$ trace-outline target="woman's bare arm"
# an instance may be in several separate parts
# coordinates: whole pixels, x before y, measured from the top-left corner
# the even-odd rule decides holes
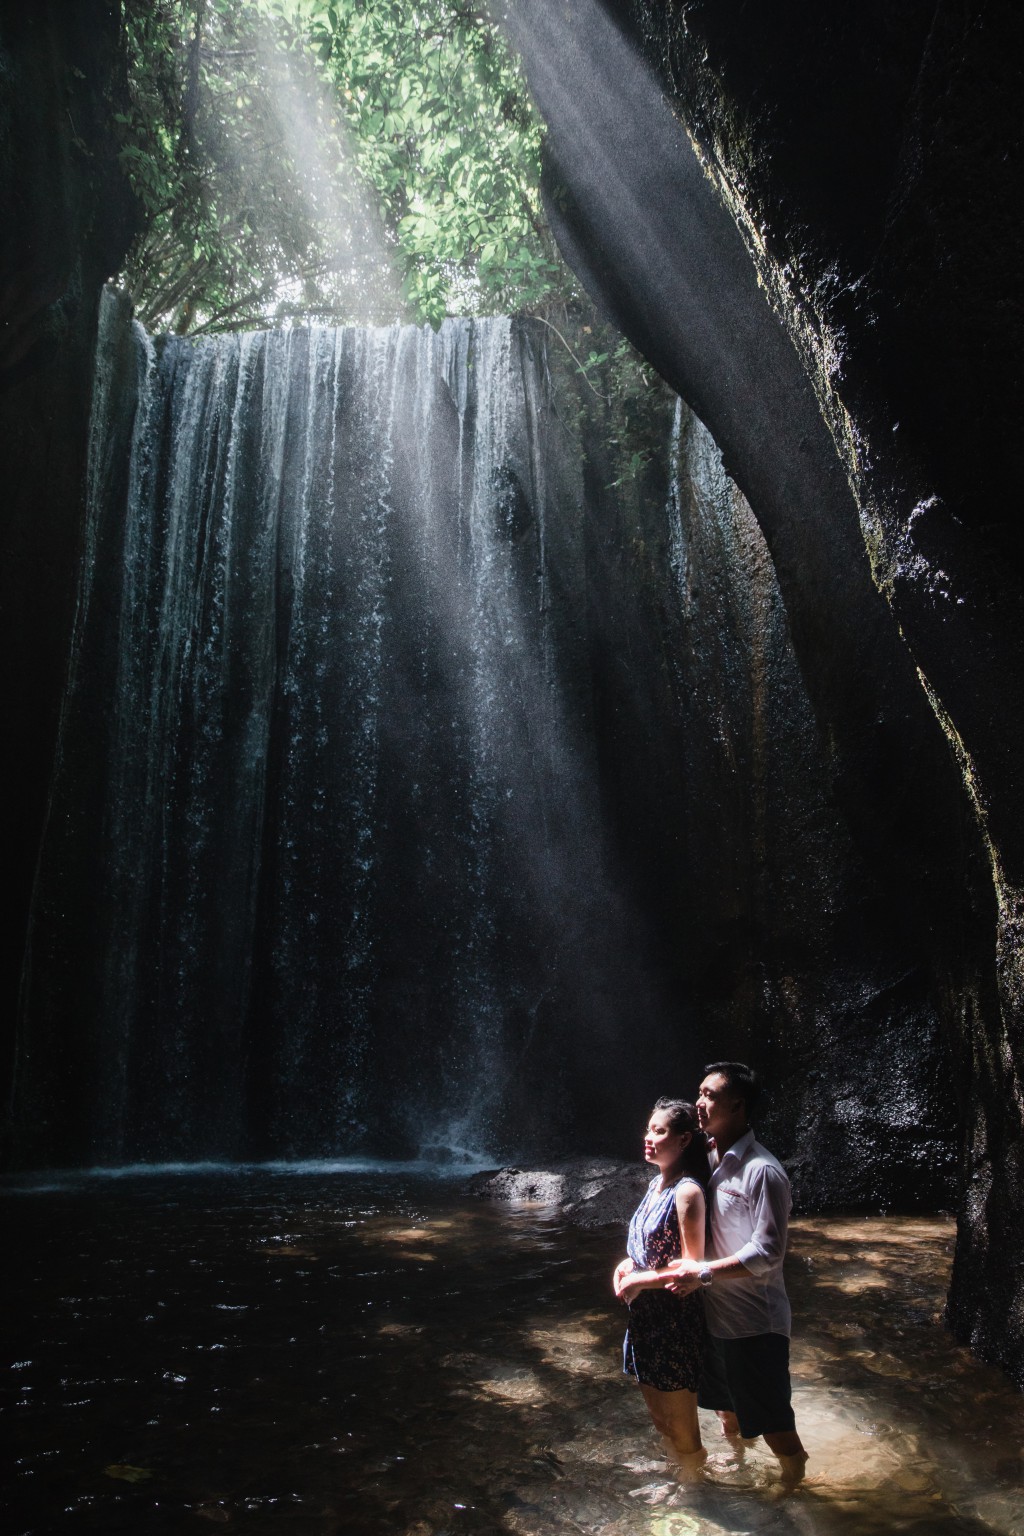
[[[705,1251],[706,1207],[704,1193],[696,1183],[687,1181],[679,1185],[676,1195],[676,1204],[682,1243],[682,1259],[697,1262],[703,1260]]]
[[[621,1295],[623,1285],[626,1276],[636,1268],[631,1258],[627,1257],[620,1261],[613,1273],[612,1283],[614,1293],[617,1297]]]
[[[617,1294],[628,1303],[642,1290],[663,1288],[673,1272],[668,1270],[659,1271],[635,1269],[623,1277]]]

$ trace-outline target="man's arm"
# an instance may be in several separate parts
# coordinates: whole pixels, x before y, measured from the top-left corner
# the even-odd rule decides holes
[[[752,1230],[750,1239],[733,1254],[702,1263],[686,1260],[679,1262],[676,1278],[668,1286],[674,1293],[684,1295],[700,1286],[699,1272],[710,1271],[713,1283],[747,1275],[757,1275],[780,1266],[785,1255],[791,1199],[788,1180],[768,1163],[756,1171],[751,1181],[750,1198]]]
[[[751,1181],[750,1199],[752,1230],[750,1239],[734,1255],[748,1272],[757,1275],[780,1266],[785,1258],[791,1202],[790,1186],[787,1177],[771,1164],[765,1164],[756,1170]]]
[[[687,1260],[679,1261],[673,1279],[666,1283],[666,1288],[676,1294],[685,1295],[701,1287],[702,1283],[698,1277],[701,1272],[710,1271],[713,1277],[712,1282],[751,1272],[737,1255],[731,1255],[724,1258],[702,1262]]]

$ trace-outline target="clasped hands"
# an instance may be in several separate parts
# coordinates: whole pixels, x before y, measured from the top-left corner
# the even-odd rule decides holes
[[[693,1260],[681,1259],[673,1261],[660,1271],[638,1271],[631,1260],[625,1259],[617,1266],[613,1276],[613,1287],[616,1296],[628,1304],[643,1290],[662,1289],[683,1297],[700,1288],[699,1263]]]

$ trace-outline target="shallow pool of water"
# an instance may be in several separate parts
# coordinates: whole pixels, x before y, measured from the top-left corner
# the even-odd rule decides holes
[[[634,1387],[620,1375],[622,1318],[607,1288],[623,1239],[615,1231],[578,1232],[544,1208],[496,1206],[466,1196],[460,1185],[416,1172],[214,1170],[202,1173],[53,1180],[46,1190],[9,1182],[4,1193],[10,1370],[3,1400],[5,1534],[64,1532],[200,1533],[218,1525],[242,1532],[442,1536],[489,1532],[528,1536],[600,1531],[605,1536],[717,1536],[721,1532],[844,1536],[897,1531],[923,1536],[1024,1536],[1024,1403],[1002,1376],[953,1344],[939,1323],[953,1240],[952,1222],[936,1219],[803,1219],[794,1225],[788,1271],[796,1321],[794,1365],[798,1422],[812,1456],[807,1485],[780,1498],[771,1457],[758,1447],[739,1463],[718,1448],[714,1417],[701,1416],[717,1465],[700,1487],[678,1487]]]

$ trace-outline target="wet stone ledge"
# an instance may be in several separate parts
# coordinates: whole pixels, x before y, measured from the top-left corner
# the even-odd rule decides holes
[[[540,1169],[525,1169],[512,1166],[475,1175],[468,1182],[470,1192],[482,1198],[506,1202],[531,1202],[553,1206],[573,1225],[588,1228],[627,1223],[650,1183],[651,1170],[645,1165],[595,1157],[566,1159]]]

